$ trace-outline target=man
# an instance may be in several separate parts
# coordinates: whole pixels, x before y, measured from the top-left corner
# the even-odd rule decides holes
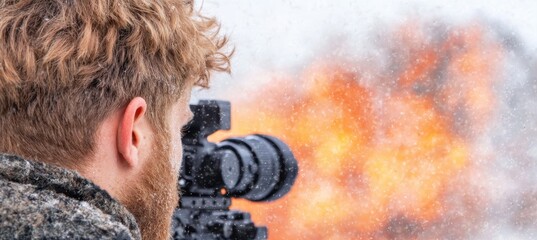
[[[207,86],[210,71],[229,71],[229,55],[221,52],[227,40],[218,34],[216,22],[193,11],[193,2],[182,0],[162,0],[158,1],[136,0],[0,0],[0,153],[0,239],[141,239],[169,239],[171,215],[178,201],[178,191],[176,186],[182,153],[180,130],[192,118],[188,105],[191,88],[195,86]]]

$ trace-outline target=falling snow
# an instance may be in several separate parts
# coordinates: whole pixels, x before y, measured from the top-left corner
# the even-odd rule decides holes
[[[232,100],[232,132],[218,134],[219,138],[258,132],[276,135],[288,143],[295,152],[301,168],[297,182],[287,197],[272,203],[252,203],[241,201],[233,206],[251,212],[255,223],[269,226],[269,239],[534,239],[537,234],[537,120],[537,22],[534,16],[537,6],[536,2],[522,1],[517,4],[503,1],[415,1],[411,2],[381,1],[365,4],[360,1],[283,1],[255,2],[237,0],[233,1],[205,1],[204,7],[222,20],[224,31],[228,32],[237,50],[234,60],[234,73],[230,76],[217,76],[212,91],[195,93],[195,98],[220,98]]]

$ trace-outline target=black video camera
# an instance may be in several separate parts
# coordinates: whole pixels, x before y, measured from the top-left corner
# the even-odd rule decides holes
[[[290,190],[298,174],[298,167],[297,162],[288,146],[280,140],[274,137],[258,134],[237,138],[230,138],[217,143],[208,142],[207,137],[218,130],[230,130],[230,103],[225,101],[201,100],[198,104],[190,106],[194,116],[193,120],[185,129],[185,133],[182,139],[183,143],[184,153],[179,182],[179,187],[182,193],[179,205],[173,216],[173,239],[201,239],[205,240],[236,239],[267,239],[267,227],[257,227],[251,220],[249,213],[237,211],[229,209],[232,197],[243,198],[253,201],[271,201],[280,198]]]

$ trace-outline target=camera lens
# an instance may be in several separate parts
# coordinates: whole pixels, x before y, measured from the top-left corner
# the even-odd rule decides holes
[[[289,191],[295,180],[298,173],[298,167],[297,162],[288,146],[278,139],[270,136],[257,134],[259,135],[251,135],[241,138],[232,138],[224,140],[218,144],[214,154],[221,159],[219,168],[228,196],[245,198],[252,201],[269,201],[277,199],[284,195]]]

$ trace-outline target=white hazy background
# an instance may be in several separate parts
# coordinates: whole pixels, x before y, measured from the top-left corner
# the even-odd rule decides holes
[[[507,0],[453,0],[449,1],[441,0],[402,1],[388,0],[365,1],[355,0],[269,0],[262,1],[246,0],[206,0],[195,3],[206,15],[218,17],[222,25],[222,32],[230,37],[231,45],[235,46],[236,52],[232,60],[232,75],[218,74],[213,77],[212,89],[194,93],[194,98],[226,99],[237,97],[237,93],[243,94],[242,99],[254,94],[257,83],[269,81],[267,73],[285,72],[298,74],[302,68],[307,66],[336,39],[344,39],[352,50],[347,54],[360,54],[373,40],[372,31],[378,30],[378,26],[402,23],[409,18],[422,17],[432,17],[455,23],[462,22],[477,18],[498,22],[519,37],[531,53],[537,52],[537,0]]]
[[[397,1],[393,0],[362,1],[350,0],[268,0],[264,1],[242,0],[205,0],[196,4],[206,15],[217,17],[222,25],[222,32],[228,35],[236,51],[232,61],[232,75],[214,74],[211,90],[195,91],[193,95],[193,101],[200,99],[218,99],[229,100],[238,98],[244,100],[257,95],[259,86],[271,81],[271,77],[281,73],[291,77],[299,76],[301,71],[317,59],[326,56],[327,51],[336,51],[332,55],[345,57],[362,56],[367,52],[371,53],[376,38],[375,33],[384,26],[393,26],[405,22],[409,19],[438,19],[447,23],[467,23],[472,20],[485,20],[493,26],[499,26],[503,31],[519,40],[529,58],[523,58],[523,62],[536,61],[532,56],[537,56],[537,0],[521,0],[517,1],[495,0],[484,1],[464,0]],[[482,184],[494,198],[486,208],[490,218],[481,232],[472,239],[537,239],[537,228],[525,229],[518,229],[509,222],[507,217],[512,211],[511,206],[517,205],[516,199],[526,188],[537,189],[537,97],[532,93],[521,94],[519,98],[506,92],[501,111],[505,113],[484,137],[482,147],[488,149],[498,149],[496,160],[489,164],[490,170]],[[509,144],[520,137],[524,138],[525,146],[519,151],[527,151],[531,162],[527,166],[521,163],[507,151]],[[511,83],[507,83],[505,89],[517,89],[516,79],[523,79],[527,69],[516,65],[509,74]],[[513,99],[519,101],[518,110],[507,104]],[[345,43],[345,48],[337,48],[340,43]]]

